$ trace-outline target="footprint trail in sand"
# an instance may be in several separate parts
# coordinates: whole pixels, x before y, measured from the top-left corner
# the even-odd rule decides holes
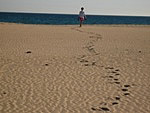
[[[149,89],[149,52],[147,40],[148,34],[149,33],[148,28],[137,27],[133,28],[134,27],[88,26],[81,28],[73,26],[54,26],[22,25],[4,25],[0,28],[0,43],[0,66],[0,113],[104,113],[108,112],[115,113],[149,113],[150,109],[148,99],[150,94]]]
[[[100,67],[105,69],[108,74],[107,76],[102,76],[107,79],[106,84],[115,84],[117,88],[117,91],[115,92],[118,92],[122,91],[122,93],[118,93],[118,94],[116,93],[116,96],[112,97],[107,97],[107,99],[105,99],[105,101],[98,103],[100,104],[95,106],[97,107],[91,107],[91,110],[96,111],[111,111],[112,107],[116,106],[116,105],[120,104],[121,100],[121,98],[125,98],[122,96],[128,96],[130,95],[130,91],[129,90],[131,87],[132,86],[127,84],[123,85],[125,83],[121,82],[120,81],[120,70],[116,68],[112,67],[105,67],[97,65],[96,64],[96,60],[95,62],[96,57],[99,57],[99,60],[101,55],[99,52],[95,51],[94,47],[97,42],[103,39],[101,35],[102,34],[98,34],[93,32],[88,32],[80,30],[76,28],[73,28],[73,30],[77,30],[76,31],[84,33],[89,34],[89,39],[90,39],[88,43],[86,44],[84,48],[91,54],[85,55],[84,55],[79,59],[80,61],[83,65],[84,66],[95,66]],[[90,56],[90,59],[93,59],[93,61],[89,62],[88,60]],[[134,87],[133,85],[132,87]]]

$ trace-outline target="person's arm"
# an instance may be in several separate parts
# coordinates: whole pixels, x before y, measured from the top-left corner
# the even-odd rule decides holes
[[[84,15],[85,20],[87,20],[87,18],[85,14]]]
[[[80,18],[78,15],[78,20],[79,22]]]
[[[80,19],[80,13],[79,11],[78,20],[79,22]]]

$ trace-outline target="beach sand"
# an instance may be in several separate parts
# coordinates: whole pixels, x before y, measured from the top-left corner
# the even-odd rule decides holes
[[[76,25],[57,25],[59,26],[51,25],[28,25],[20,24],[0,23],[0,113],[108,113],[150,113],[150,37],[150,26],[120,25],[86,25],[81,28]]]

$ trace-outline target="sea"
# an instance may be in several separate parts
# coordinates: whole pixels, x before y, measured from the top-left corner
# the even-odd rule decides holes
[[[0,12],[0,22],[12,23],[27,24],[39,24],[56,25],[72,25],[79,24],[78,17],[78,15],[74,14],[53,14],[35,13],[24,13]],[[96,24],[125,24],[142,25],[150,25],[150,16],[121,16],[103,15],[86,15],[88,20],[84,21],[84,24],[88,24],[92,25]]]

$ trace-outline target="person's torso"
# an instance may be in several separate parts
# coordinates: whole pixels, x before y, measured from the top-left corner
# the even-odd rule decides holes
[[[79,17],[84,17],[85,16],[84,11],[80,11],[79,13]]]

